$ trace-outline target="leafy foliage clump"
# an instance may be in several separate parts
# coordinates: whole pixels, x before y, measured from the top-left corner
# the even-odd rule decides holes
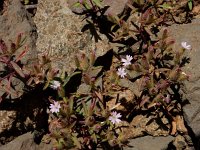
[[[20,48],[21,48],[25,39],[25,37],[24,39],[21,33],[19,34],[18,35],[16,41],[10,43],[10,47],[7,46],[5,42],[1,39],[0,42],[0,66],[1,68],[0,75],[1,99],[2,100],[5,98],[19,98],[23,93],[23,87],[25,87],[26,83],[29,79],[30,72],[26,69],[24,63],[23,65],[22,60],[25,55],[28,51],[28,47],[25,47],[20,53]]]
[[[189,62],[189,58],[183,52],[190,51],[191,46],[184,42],[179,50],[173,50],[174,40],[169,37],[168,31],[165,27],[172,22],[176,22],[174,15],[174,8],[178,7],[177,1],[158,1],[150,0],[146,1],[140,0],[131,1],[125,8],[122,14],[115,16],[109,13],[105,14],[109,6],[104,7],[100,0],[80,0],[73,5],[84,9],[81,15],[85,15],[87,22],[85,29],[90,29],[96,41],[100,40],[98,34],[102,33],[106,35],[112,47],[104,56],[97,57],[94,50],[88,55],[81,52],[75,56],[76,70],[70,74],[64,71],[58,71],[51,66],[51,59],[46,55],[42,56],[40,62],[33,66],[32,70],[27,70],[21,63],[21,59],[28,49],[26,49],[18,55],[15,54],[16,50],[21,46],[21,35],[19,35],[16,42],[11,44],[10,50],[6,47],[5,43],[1,40],[1,55],[0,59],[5,69],[1,74],[1,85],[4,90],[2,97],[10,96],[10,89],[13,88],[12,79],[14,77],[18,79],[27,86],[33,87],[38,84],[44,84],[44,90],[53,90],[49,95],[50,108],[49,113],[49,138],[54,141],[54,147],[59,150],[72,148],[83,149],[95,149],[99,147],[103,148],[120,147],[126,146],[128,138],[124,133],[123,130],[128,127],[136,112],[151,115],[155,115],[160,118],[164,117],[168,119],[171,126],[171,134],[178,132],[187,132],[185,128],[176,128],[179,124],[177,120],[181,114],[181,106],[182,99],[179,92],[184,81],[189,79],[189,76],[183,71],[183,67]],[[105,31],[104,24],[108,25]]]
[[[65,149],[74,146],[79,149],[93,149],[106,146],[110,147],[121,146],[125,146],[127,139],[122,131],[124,122],[130,122],[134,112],[145,112],[149,114],[155,113],[159,118],[166,117],[171,125],[171,134],[175,134],[178,131],[183,132],[187,132],[183,125],[183,129],[177,129],[178,123],[177,118],[180,118],[181,110],[180,104],[182,99],[178,91],[182,85],[183,81],[188,80],[189,76],[182,69],[189,60],[184,54],[185,50],[190,50],[190,47],[184,46],[179,50],[172,50],[174,40],[169,37],[167,29],[162,27],[173,21],[176,22],[173,15],[175,13],[173,8],[178,7],[178,3],[170,1],[167,2],[163,1],[133,1],[126,7],[123,13],[118,16],[114,16],[111,14],[104,14],[109,7],[104,7],[100,0],[85,0],[76,2],[74,5],[83,8],[81,15],[85,15],[87,22],[85,29],[89,29],[97,41],[100,39],[98,33],[100,32],[105,34],[113,45],[113,49],[109,51],[103,56],[96,58],[95,52],[91,52],[90,57],[83,53],[75,57],[77,68],[70,76],[63,72],[59,77],[55,77],[52,81],[48,82],[51,88],[54,81],[60,81],[60,86],[57,88],[58,96],[49,98],[53,106],[54,101],[59,102],[58,113],[53,112],[50,123],[50,135],[56,142],[55,148],[60,149]],[[113,124],[112,116],[114,112],[121,112],[116,116],[121,116],[119,123]],[[121,96],[124,91],[130,91],[131,95]],[[105,33],[103,23],[109,23]]]

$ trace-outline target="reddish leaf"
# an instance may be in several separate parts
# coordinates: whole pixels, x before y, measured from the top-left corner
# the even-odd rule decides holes
[[[17,49],[20,45],[20,44],[22,37],[22,33],[19,33],[16,40],[16,47]]]
[[[21,77],[25,78],[25,76],[22,70],[15,62],[12,61],[10,62],[14,69]]]
[[[4,41],[1,39],[0,42],[0,50],[1,50],[3,54],[8,53],[8,50],[6,45]]]
[[[1,88],[2,86],[2,90],[3,88],[7,94],[10,95],[17,96],[17,92],[12,88],[10,87],[8,88],[7,86],[3,86],[2,84]]]
[[[143,105],[149,101],[149,97],[145,97],[141,100],[140,105],[140,107],[145,106]]]
[[[25,46],[25,50],[22,51],[19,55],[18,57],[17,55],[16,62],[17,62],[22,59],[22,58],[28,51],[29,50],[27,46]]]

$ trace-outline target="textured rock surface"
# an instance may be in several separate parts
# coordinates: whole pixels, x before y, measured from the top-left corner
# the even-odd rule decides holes
[[[0,40],[1,38],[4,40],[8,42],[9,42],[9,40],[15,41],[16,38],[18,33],[24,33],[25,37],[26,35],[26,40],[24,45],[28,45],[29,49],[29,52],[26,57],[25,61],[28,59],[32,60],[37,58],[37,53],[35,48],[36,40],[37,36],[36,27],[33,21],[30,16],[27,12],[24,7],[21,3],[20,0],[6,0],[5,2],[6,4],[4,9],[3,14],[0,15],[0,23],[1,21],[0,28]],[[23,50],[23,47],[20,49]]]
[[[105,14],[109,13],[115,15],[122,13],[126,4],[129,0],[104,0],[102,3],[103,6],[110,6],[106,12]],[[77,2],[77,0],[68,0],[68,3],[70,7],[72,10],[78,12],[76,11],[80,12],[80,9],[79,9],[72,7],[75,2]]]
[[[130,129],[126,130],[124,132],[127,137],[132,138],[143,136],[147,134],[149,135],[156,136],[165,136],[169,135],[170,124],[169,126],[168,121],[166,118],[163,118],[161,119],[163,123],[162,127],[159,126],[161,125],[157,123],[159,119],[152,116],[151,116],[137,115],[137,116],[133,118],[132,122],[130,124]]]
[[[172,141],[174,137],[170,136],[164,137],[158,137],[146,136],[144,137],[136,138],[130,141],[129,145],[131,146],[127,148],[124,149],[127,150],[163,150],[168,148],[168,144]]]
[[[185,119],[189,126],[190,126],[197,137],[200,137],[200,99],[199,101],[200,93],[200,64],[199,66],[200,60],[199,58],[200,54],[200,34],[199,36],[200,30],[200,19],[195,19],[197,20],[193,20],[191,24],[178,25],[174,25],[170,27],[170,29],[176,41],[175,49],[180,48],[180,45],[181,41],[187,41],[192,47],[192,51],[190,52],[189,50],[188,55],[191,59],[190,63],[185,67],[185,72],[190,75],[190,79],[188,83],[187,81],[185,84],[186,89],[184,91],[189,102],[190,103],[183,107],[184,115]]]
[[[37,130],[37,129],[41,130],[45,130],[48,126],[48,116],[46,112],[46,103],[44,100],[44,93],[38,92],[42,90],[41,89],[37,90],[38,89],[31,91],[27,94],[24,95],[22,99],[10,102],[8,101],[3,101],[0,106],[1,112],[0,119],[0,144],[4,144],[10,141],[20,135],[29,131]]]
[[[200,27],[199,29],[200,23],[200,19],[194,19],[191,24],[178,25],[174,25],[170,27],[172,33],[176,40],[176,44],[174,48],[175,49],[180,48],[180,45],[181,41],[187,41],[192,46],[192,50],[187,52],[187,56],[191,58],[191,60],[189,64],[185,67],[185,72],[190,75],[190,80],[186,82],[185,83],[185,89],[183,90],[185,97],[188,101],[188,105],[187,103],[183,108],[184,119],[189,127],[191,135],[195,135],[196,137],[193,136],[193,141],[196,147],[196,149],[200,149],[200,127],[199,129],[200,121],[200,99],[199,101],[200,93],[200,72],[199,74],[200,68],[199,63],[200,63],[199,59],[200,53],[199,45],[200,41]]]
[[[37,57],[37,53],[35,48],[36,38],[37,38],[36,27],[33,21],[23,6],[20,2],[20,0],[6,0],[4,6],[5,6],[1,12],[0,17],[0,23],[1,21],[0,28],[0,39],[6,40],[4,41],[8,44],[10,40],[15,41],[16,38],[18,33],[24,33],[25,36],[26,34],[26,38],[25,45],[29,45],[29,52],[26,56],[24,60],[24,63],[29,63],[31,62],[27,62],[27,59],[31,60],[35,60]],[[7,110],[1,107],[3,105],[0,105],[0,141],[1,141],[3,137],[2,133],[8,131],[13,127],[13,123],[15,120],[17,116],[17,114],[16,110],[12,110],[12,109]],[[18,86],[18,91],[21,91],[22,87],[23,86]],[[23,50],[23,46],[22,48],[18,51]]]
[[[54,57],[51,57],[55,65],[61,68],[65,65],[65,69],[68,71],[74,67],[74,54],[78,53],[80,50],[84,50],[86,52],[96,49],[97,50],[97,54],[101,55],[104,51],[108,49],[106,43],[105,45],[106,40],[104,41],[100,41],[96,44],[89,31],[84,32],[80,32],[86,22],[82,21],[80,17],[72,13],[67,4],[65,0],[57,0],[51,1],[47,0],[43,0],[39,1],[36,14],[34,20],[37,26],[38,37],[37,44],[37,50],[42,53],[47,52],[48,50],[49,55]],[[102,39],[106,39],[103,36]]]
[[[0,147],[1,150],[52,150],[52,146],[51,144],[47,144],[43,143],[39,144],[39,145],[35,143],[33,137],[33,133],[32,135],[29,131],[28,133],[22,135],[16,138],[16,139],[5,145]]]
[[[78,53],[81,50],[87,52],[91,50],[96,49],[98,55],[100,55],[109,49],[109,46],[105,37],[106,36],[101,35],[101,40],[96,43],[95,42],[89,31],[81,32],[83,26],[86,22],[82,21],[80,16],[73,14],[69,8],[69,4],[64,0],[40,0],[38,5],[37,12],[34,18],[34,20],[37,25],[38,38],[37,43],[37,50],[41,53],[48,52],[55,63],[59,68],[66,66],[66,70],[69,70],[74,67],[73,60],[74,54]],[[200,121],[199,88],[200,83],[199,64],[199,48],[200,38],[198,34],[200,31],[199,24],[200,26],[200,20],[194,20],[192,24],[178,25],[173,25],[170,29],[177,42],[174,49],[180,48],[180,41],[186,41],[193,46],[192,52],[188,52],[188,56],[191,57],[191,63],[186,67],[185,72],[191,74],[191,80],[187,82],[185,92],[190,103],[184,107],[184,113],[187,123],[198,137],[200,134]],[[1,24],[0,27],[0,37],[6,37],[6,40],[11,39],[13,40],[18,32],[25,32],[26,35],[29,35],[27,42],[29,41],[31,52],[29,56],[36,57],[36,51],[34,51],[35,45],[34,45],[36,37],[35,27],[28,14],[24,10],[19,1],[12,0],[14,1],[9,1],[10,3],[6,10],[0,17]],[[38,112],[44,113],[45,110],[40,108],[31,106],[33,104],[27,103],[22,104],[24,105],[20,105],[23,110],[16,109],[19,113],[18,115],[14,114],[9,114],[5,115],[5,110],[1,111],[0,120],[0,128],[3,130],[8,129],[16,116],[23,118],[23,120],[27,125],[23,126],[26,128],[30,125],[33,125],[32,119],[39,120],[42,115]],[[173,138],[169,136],[167,137],[152,137],[148,136],[131,140],[132,150],[143,150],[151,148],[154,150],[158,149],[159,150],[166,148]],[[133,134],[137,132],[141,136],[145,133],[158,136],[159,135],[167,135],[169,131],[162,132],[162,131],[157,132],[158,125],[153,123],[146,127],[146,123],[150,120],[139,117],[143,119],[138,121],[134,120],[132,125],[133,127]],[[40,146],[34,144],[31,133],[28,133],[8,144],[12,147],[2,146],[0,149],[5,150],[9,149],[10,150],[19,148],[26,149],[40,149]],[[114,1],[106,0],[107,4],[111,5],[110,11],[115,11],[116,14],[122,11],[126,0],[120,1],[118,0]],[[40,96],[32,98],[39,100]],[[139,131],[134,130],[136,125]],[[20,127],[20,125],[16,123],[16,127]],[[3,122],[9,123],[6,126]],[[28,115],[26,117],[22,114]],[[121,2],[121,5],[117,4]],[[41,125],[45,125],[42,122]],[[26,106],[30,105],[30,107]]]

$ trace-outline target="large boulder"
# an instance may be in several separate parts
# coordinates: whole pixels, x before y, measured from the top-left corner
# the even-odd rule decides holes
[[[26,38],[24,45],[25,46],[26,44],[29,48],[29,51],[24,60],[25,63],[32,63],[26,61],[31,61],[36,60],[37,56],[37,52],[35,48],[36,46],[36,42],[37,36],[36,27],[31,17],[19,0],[5,0],[4,2],[4,6],[1,14],[0,15],[0,23],[1,21],[0,28],[0,39],[1,39],[5,40],[7,44],[8,44],[10,40],[13,41],[15,41],[17,36],[19,33],[23,33]],[[24,47],[23,47],[19,50],[23,50]]]
[[[5,145],[1,146],[0,149],[3,150],[52,150],[52,146],[51,144],[47,144],[43,143],[37,144],[34,142],[34,135],[30,132],[27,133],[22,135],[18,137],[14,140]]]
[[[24,45],[19,49],[19,52],[23,50],[26,44],[29,48],[29,52],[24,56],[23,63],[27,64],[31,64],[37,60],[36,42],[37,36],[36,27],[30,15],[26,10],[24,6],[21,4],[20,0],[4,0],[0,2],[1,7],[0,14],[0,39],[3,39],[9,47],[10,40],[15,42],[16,38],[19,33],[23,33],[26,38]],[[4,144],[4,143],[9,141],[20,134],[34,127],[33,119],[40,120],[37,116],[38,116],[38,104],[40,105],[37,100],[33,99],[29,97],[25,96],[27,100],[10,100],[13,102],[3,101],[0,104],[0,143]],[[15,87],[17,91],[23,92],[24,84],[15,78],[14,81],[19,86]],[[40,118],[44,120],[44,119],[40,113]],[[40,97],[34,97],[39,100]],[[0,90],[0,97],[1,95],[1,89]],[[41,110],[44,112],[47,110]]]
[[[185,89],[184,91],[187,99],[189,103],[184,106],[183,109],[184,116],[185,120],[189,126],[192,130],[196,137],[200,138],[200,99],[199,101],[200,93],[200,58],[199,60],[200,52],[200,37],[199,32],[200,34],[200,27],[199,29],[200,23],[200,19],[194,19],[191,24],[176,25],[172,25],[170,28],[172,34],[176,41],[175,45],[174,50],[181,48],[181,44],[179,44],[183,41],[185,41],[192,46],[192,50],[187,52],[187,57],[190,57],[190,63],[186,65],[185,70],[186,73],[190,75],[190,80],[187,82],[185,82]]]
[[[147,136],[143,136],[145,137],[134,138],[136,139],[131,140],[129,144],[128,143],[129,147],[125,147],[125,149],[123,150],[160,150],[167,149],[169,144],[169,143],[173,141],[174,137],[170,136],[164,137],[163,136],[157,137]]]
[[[43,0],[38,2],[37,12],[34,17],[34,21],[37,25],[38,39],[36,45],[39,53],[48,53],[51,57],[53,61],[53,65],[58,66],[56,67],[61,68],[64,66],[67,71],[69,71],[75,67],[74,60],[74,55],[82,51],[87,53],[95,49],[98,56],[104,54],[110,47],[108,44],[108,40],[106,36],[102,34],[99,34],[99,31],[95,31],[96,33],[89,26],[84,26],[87,24],[86,20],[82,20],[84,16],[80,16],[73,13],[71,9],[70,10],[71,3],[69,4],[70,1],[60,0],[49,1],[47,0]]]
[[[129,3],[129,0],[104,0],[102,3],[103,6],[109,6],[109,7],[105,13],[105,14],[109,14],[108,13],[113,15],[117,15],[122,13],[128,1]],[[74,7],[74,4],[79,0],[68,0],[68,2],[67,2],[69,5],[70,9],[72,9],[72,11],[77,12],[81,12],[81,11],[80,7],[76,8],[78,7]]]

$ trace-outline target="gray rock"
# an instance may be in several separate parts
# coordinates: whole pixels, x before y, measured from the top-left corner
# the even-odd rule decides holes
[[[164,137],[160,137],[162,136],[158,137],[147,136],[143,137],[137,138],[130,140],[129,146],[130,144],[130,147],[127,147],[123,149],[125,150],[162,150],[167,149],[169,143],[173,141],[174,137],[170,136]]]
[[[126,4],[129,0],[104,0],[102,3],[103,6],[109,6],[109,7],[105,14],[109,14],[108,13],[113,15],[117,15],[123,12],[124,8],[125,8]],[[80,8],[77,8],[73,7],[73,4],[77,2],[77,0],[68,0],[68,3],[71,9],[76,12],[81,12]]]
[[[79,53],[79,51],[84,51],[86,54],[92,50],[96,50],[96,53],[98,56],[101,55],[109,49],[107,38],[103,35],[99,35],[101,39],[96,43],[94,38],[91,34],[89,30],[82,32],[82,30],[86,22],[83,18],[75,14],[70,10],[69,5],[65,0],[56,0],[52,1],[46,0],[38,1],[38,5],[36,15],[34,16],[34,20],[37,26],[38,38],[36,45],[37,49],[40,54],[48,53],[53,61],[53,65],[60,69],[64,67],[66,71],[70,71],[73,68],[75,68],[74,57],[75,54]]]
[[[28,61],[33,60],[37,58],[36,46],[36,42],[37,36],[36,27],[31,17],[19,0],[11,0],[7,1],[7,7],[4,8],[3,14],[0,15],[0,23],[1,21],[0,28],[0,40],[1,38],[7,42],[5,43],[9,43],[9,40],[14,41],[16,40],[17,34],[22,33],[26,36],[26,40],[24,45],[27,45],[29,48],[29,52],[26,56],[24,60],[25,63],[32,63],[30,62],[25,62]],[[24,48],[23,46],[20,50],[20,51],[24,50]]]
[[[33,133],[32,135],[29,131],[28,133],[22,135],[18,137],[14,140],[5,145],[1,146],[0,149],[1,150],[52,150],[52,145],[50,144],[40,143],[39,145],[34,142],[33,137]]]
[[[10,40],[14,42],[15,42],[16,38],[19,33],[23,33],[26,37],[25,44],[19,50],[20,53],[23,49],[24,51],[24,46],[26,45],[30,48],[28,53],[23,60],[23,63],[30,63],[34,62],[37,58],[37,53],[35,48],[36,46],[36,37],[37,39],[36,27],[32,19],[21,3],[20,0],[9,0],[4,2],[6,3],[6,4],[3,10],[0,15],[0,39],[3,39],[8,45],[10,42]],[[15,121],[16,117],[16,110],[5,110],[1,106],[0,113],[0,141],[2,137],[2,133],[5,131],[9,131],[13,126],[13,122]],[[14,78],[13,83],[15,83],[16,87],[15,87],[19,94],[17,98],[23,93],[23,88],[24,84],[18,80]],[[0,95],[1,97],[1,92]]]
[[[181,44],[179,44],[183,41],[185,41],[192,46],[192,50],[187,52],[187,56],[191,58],[191,62],[185,66],[185,72],[190,75],[190,80],[187,82],[185,82],[185,89],[184,91],[189,102],[190,103],[183,107],[184,117],[187,123],[192,129],[196,136],[200,137],[200,100],[199,102],[200,94],[200,58],[199,60],[200,52],[200,34],[199,36],[200,30],[200,19],[194,19],[191,24],[176,25],[172,25],[170,28],[171,31],[173,36],[176,40],[176,44],[174,48],[176,50],[177,48],[181,48]]]

